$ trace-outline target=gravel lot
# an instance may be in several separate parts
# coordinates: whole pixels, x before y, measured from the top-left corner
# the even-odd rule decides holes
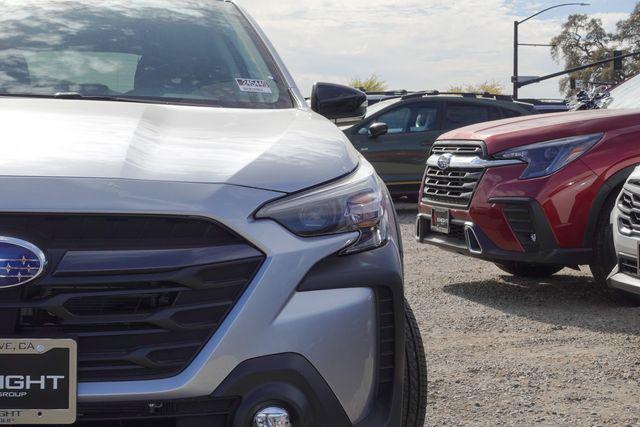
[[[567,269],[543,283],[509,277],[491,264],[456,255],[416,243],[413,237],[415,212],[403,211],[401,217],[406,256],[407,296],[416,313],[424,337],[429,365],[429,386],[428,425],[585,425],[640,425],[640,309],[619,307],[594,294],[588,271],[581,273]]]

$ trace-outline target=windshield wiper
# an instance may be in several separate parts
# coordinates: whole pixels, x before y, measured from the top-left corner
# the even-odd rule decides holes
[[[156,98],[147,98],[131,97],[115,95],[87,95],[76,92],[57,92],[51,97],[58,99],[68,99],[91,100],[102,101],[125,102],[150,103],[171,104],[171,100],[160,100]]]
[[[61,99],[121,102],[140,103],[166,105],[180,105],[206,107],[221,108],[226,108],[222,105],[213,103],[207,100],[161,97],[145,97],[114,95],[87,95],[77,92],[58,92],[54,94],[40,94],[18,93],[0,93],[0,97],[19,98]]]

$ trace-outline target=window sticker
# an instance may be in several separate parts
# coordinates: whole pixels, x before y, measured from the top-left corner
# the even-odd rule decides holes
[[[240,90],[243,92],[272,94],[272,91],[268,84],[265,80],[235,78]]]

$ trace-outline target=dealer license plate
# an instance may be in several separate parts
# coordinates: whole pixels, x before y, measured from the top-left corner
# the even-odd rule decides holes
[[[77,380],[77,346],[75,341],[67,339],[0,339],[0,425],[49,424],[73,424],[76,420]]]
[[[447,209],[432,208],[431,226],[431,230],[438,233],[449,234],[450,232],[450,211]]]

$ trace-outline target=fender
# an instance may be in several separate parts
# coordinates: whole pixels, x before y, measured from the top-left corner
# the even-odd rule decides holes
[[[585,234],[584,243],[584,247],[592,247],[597,223],[603,207],[606,201],[616,189],[620,187],[624,184],[636,167],[636,164],[625,168],[617,172],[606,181],[601,187],[592,204]]]

